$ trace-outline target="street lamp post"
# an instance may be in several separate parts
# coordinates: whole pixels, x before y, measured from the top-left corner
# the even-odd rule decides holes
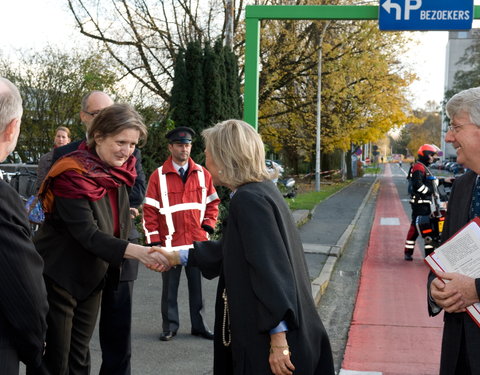
[[[319,192],[320,190],[321,153],[320,149],[321,141],[321,83],[322,61],[322,49],[320,44],[319,52],[318,71],[317,99],[317,109],[316,132],[316,158],[315,181],[315,191]]]
[[[315,180],[315,191],[320,191],[320,183],[321,161],[321,96],[321,86],[322,64],[322,45],[325,33],[330,22],[331,21],[327,21],[323,26],[323,28],[319,38],[319,43],[318,64],[317,71],[318,75],[317,94],[317,108],[316,131],[316,157]]]

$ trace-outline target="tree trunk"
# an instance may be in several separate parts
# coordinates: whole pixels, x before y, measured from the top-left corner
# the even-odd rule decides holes
[[[225,10],[225,46],[230,50],[228,51],[233,51],[234,28],[233,26],[234,20],[234,9],[233,2],[232,0],[228,0],[226,1]]]
[[[352,151],[351,149],[345,152],[345,161],[346,165],[347,177],[348,180],[353,179],[352,164]]]

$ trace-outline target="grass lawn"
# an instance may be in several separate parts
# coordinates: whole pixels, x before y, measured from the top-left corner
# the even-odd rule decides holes
[[[353,180],[347,180],[347,181],[330,184],[320,184],[320,192],[310,191],[302,193],[298,193],[295,198],[286,198],[287,203],[291,210],[297,210],[302,209],[311,210],[319,203],[344,187],[350,184]]]
[[[363,173],[366,174],[379,174],[381,172],[381,168],[377,166],[378,167],[373,166],[370,166],[363,168]]]

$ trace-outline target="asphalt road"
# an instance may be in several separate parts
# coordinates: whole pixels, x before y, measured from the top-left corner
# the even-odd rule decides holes
[[[184,271],[181,279],[178,298],[180,319],[180,328],[175,338],[168,342],[159,341],[162,320],[160,309],[162,276],[140,265],[139,275],[134,287],[134,299],[132,327],[132,374],[150,375],[167,374],[200,375],[212,374],[213,362],[213,343],[214,342],[190,335],[190,325],[187,282]],[[214,305],[217,279],[210,281],[203,278],[203,294],[205,301],[207,322],[213,330],[214,314]],[[97,329],[91,343],[92,370],[90,374],[98,374],[101,361],[101,354]]]

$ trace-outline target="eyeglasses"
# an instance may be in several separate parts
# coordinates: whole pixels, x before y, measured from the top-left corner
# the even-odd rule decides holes
[[[472,123],[465,123],[467,124],[462,124],[456,125],[452,124],[448,126],[448,130],[452,132],[453,133],[458,133],[458,132],[463,126],[470,125],[476,125]]]
[[[91,116],[92,117],[93,117],[97,116],[100,112],[100,110],[92,112],[87,112],[89,111],[81,110],[85,113]]]

